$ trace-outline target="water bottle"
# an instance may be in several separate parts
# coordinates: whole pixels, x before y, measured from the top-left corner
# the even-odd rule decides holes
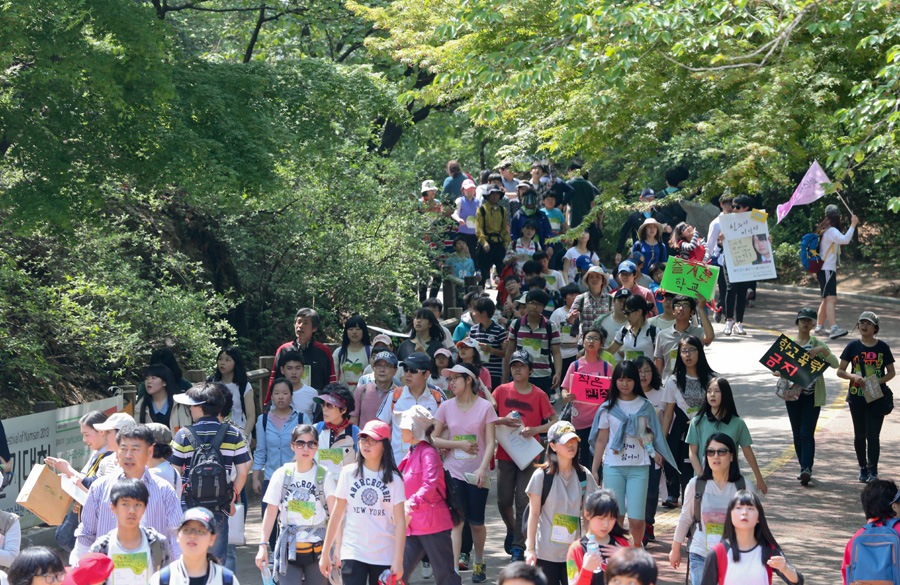
[[[262,583],[264,585],[273,585],[273,578],[268,566],[268,564],[263,566],[261,571]]]
[[[587,539],[586,554],[593,554],[599,552],[599,546],[593,534],[588,534]]]

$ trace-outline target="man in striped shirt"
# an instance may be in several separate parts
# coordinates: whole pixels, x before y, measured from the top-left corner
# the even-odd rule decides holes
[[[194,424],[179,430],[171,444],[173,452],[168,461],[182,474],[184,486],[182,494],[182,500],[185,507],[194,507],[191,499],[190,471],[194,448],[190,440],[189,428],[193,429],[200,441],[205,444],[212,442],[222,424],[217,418],[225,404],[224,392],[228,391],[220,382],[207,382],[201,386],[192,388],[183,394],[174,397],[177,402],[189,405]],[[222,462],[228,478],[232,478],[233,495],[231,504],[225,509],[213,510],[216,522],[216,539],[210,552],[219,559],[226,559],[228,539],[228,516],[235,513],[234,503],[239,497],[245,483],[249,469],[250,458],[247,446],[241,433],[237,428],[229,425],[220,448]]]
[[[146,465],[152,454],[154,439],[151,429],[145,425],[132,425],[117,431],[118,466],[111,475],[103,476],[92,483],[82,512],[81,521],[75,533],[77,541],[70,557],[70,564],[75,564],[89,549],[96,539],[117,527],[117,519],[110,506],[110,493],[114,484],[122,478],[138,479],[148,487],[149,499],[141,524],[152,528],[166,536],[172,550],[173,558],[179,558],[182,554],[175,534],[182,518],[182,511],[177,494],[171,484],[150,472]]]
[[[553,389],[559,386],[562,375],[562,359],[560,349],[561,338],[558,326],[541,315],[549,300],[549,294],[540,288],[528,292],[526,296],[526,312],[525,316],[512,322],[509,332],[509,341],[503,367],[503,380],[507,380],[509,372],[509,361],[513,353],[518,350],[527,352],[534,361],[534,369],[529,379],[532,384],[542,389],[550,398],[551,402],[555,401]]]
[[[491,390],[505,382],[502,378],[503,363],[506,352],[503,345],[507,338],[507,332],[505,328],[492,321],[496,308],[494,301],[487,297],[476,299],[475,305],[471,313],[474,323],[469,332],[469,337],[478,342],[483,364],[487,369],[491,378]]]

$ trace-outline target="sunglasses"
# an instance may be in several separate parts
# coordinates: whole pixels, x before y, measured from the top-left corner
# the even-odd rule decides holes
[[[420,370],[416,368],[407,368],[405,371],[410,374],[417,374],[422,370]]]
[[[296,440],[298,441],[293,441],[293,445],[302,448],[314,449],[318,447],[318,442],[314,440],[308,441]]]
[[[707,449],[706,452],[707,457],[723,457],[731,452],[729,449]]]
[[[626,317],[633,313],[634,313],[637,311],[624,309],[623,312]]]

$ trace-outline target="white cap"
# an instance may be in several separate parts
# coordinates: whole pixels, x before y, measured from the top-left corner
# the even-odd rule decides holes
[[[94,429],[100,431],[105,431],[118,430],[136,424],[134,418],[129,414],[122,412],[113,413],[105,422],[93,425]]]

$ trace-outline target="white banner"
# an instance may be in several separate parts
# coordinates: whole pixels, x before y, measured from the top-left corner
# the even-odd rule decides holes
[[[729,282],[744,282],[777,278],[765,211],[753,210],[749,212],[726,214],[720,215],[720,227],[725,239],[723,249]]]
[[[22,527],[29,527],[42,523],[38,518],[15,502],[18,493],[32,467],[38,463],[42,463],[45,457],[50,456],[66,459],[78,470],[87,462],[89,451],[87,447],[82,441],[79,420],[84,414],[94,410],[101,410],[110,414],[122,409],[123,402],[122,395],[98,401],[76,405],[60,409],[4,420],[3,424],[11,453],[15,459],[14,473],[11,482],[0,494],[0,509],[18,514],[21,518]]]

